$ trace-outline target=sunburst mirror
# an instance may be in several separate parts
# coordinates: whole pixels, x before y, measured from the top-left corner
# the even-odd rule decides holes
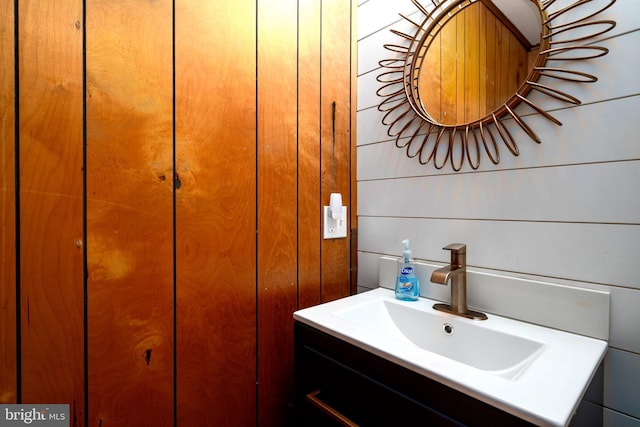
[[[383,99],[377,108],[385,114],[382,121],[399,148],[405,149],[408,156],[426,164],[430,162],[439,170],[449,164],[454,171],[460,171],[466,161],[472,169],[478,169],[484,153],[494,164],[498,164],[503,146],[515,157],[520,154],[510,127],[512,122],[537,144],[542,141],[523,118],[528,113],[537,113],[558,126],[562,123],[527,97],[533,91],[569,104],[580,104],[580,100],[568,93],[553,87],[553,81],[567,81],[579,84],[596,82],[598,77],[570,68],[577,61],[597,58],[608,54],[608,49],[590,43],[591,39],[612,30],[616,21],[594,19],[597,15],[614,4],[614,0],[411,0],[418,10],[407,16],[401,14],[403,30],[391,29],[398,41],[384,46],[393,56],[378,62],[383,69],[376,79],[382,84],[376,93]],[[526,104],[526,109],[515,109],[520,104]]]

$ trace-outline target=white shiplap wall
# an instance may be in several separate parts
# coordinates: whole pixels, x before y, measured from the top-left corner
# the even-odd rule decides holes
[[[458,173],[422,165],[406,156],[387,135],[376,106],[380,100],[376,95],[379,60],[389,57],[383,43],[399,43],[389,28],[403,28],[398,13],[410,14],[415,10],[410,1],[367,0],[360,2],[358,21],[358,161],[359,285],[362,290],[378,286],[378,257],[385,255],[400,255],[402,238],[411,238],[415,257],[426,262],[447,262],[448,253],[440,249],[450,242],[467,242],[469,266],[502,274],[607,291],[611,297],[610,348],[605,360],[603,390],[604,426],[640,426],[640,0],[620,0],[600,15],[599,19],[614,19],[618,25],[597,44],[611,49],[606,57],[572,64],[555,64],[597,75],[600,81],[592,84],[579,84],[554,80],[550,84],[579,98],[583,105],[571,106],[536,93],[531,98],[561,121],[564,126],[556,126],[539,115],[529,114],[525,119],[543,141],[538,146],[514,126],[508,127],[516,137],[521,154],[515,158],[503,148],[500,165],[494,165],[485,158],[478,172],[467,167]],[[606,4],[605,0],[595,0],[590,7]],[[519,106],[522,115],[529,112]]]

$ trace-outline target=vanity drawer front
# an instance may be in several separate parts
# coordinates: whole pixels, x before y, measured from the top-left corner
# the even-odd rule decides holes
[[[308,394],[320,391],[318,398],[326,400],[333,409],[352,420],[354,424],[364,426],[458,426],[462,425],[477,426],[533,426],[527,422],[364,350],[296,321],[295,332],[296,408],[303,420],[299,425],[349,425],[339,421],[325,424],[308,424],[310,418],[315,419],[325,412],[307,398]]]
[[[331,426],[332,425],[385,426],[404,425],[461,426],[428,407],[358,371],[307,346],[303,346],[300,352],[296,354],[296,362],[297,372],[306,372],[297,379],[298,385],[297,400],[306,415],[303,425],[321,419],[322,423],[313,425]]]

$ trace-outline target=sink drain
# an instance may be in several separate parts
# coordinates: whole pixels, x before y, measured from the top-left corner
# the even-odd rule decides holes
[[[444,323],[443,326],[443,332],[447,335],[452,335],[454,330],[452,325],[448,323]]]

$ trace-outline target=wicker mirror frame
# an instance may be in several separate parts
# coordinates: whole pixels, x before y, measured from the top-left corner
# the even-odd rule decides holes
[[[435,35],[458,12],[480,0],[412,0],[421,18],[401,16],[414,31],[410,34],[392,29],[392,33],[400,38],[398,43],[383,45],[387,50],[393,52],[394,57],[379,62],[382,71],[376,78],[382,84],[376,93],[383,98],[377,108],[384,113],[382,123],[387,126],[387,134],[395,139],[396,147],[405,149],[409,158],[417,158],[422,165],[432,161],[435,169],[441,169],[449,163],[453,171],[460,171],[466,161],[473,170],[479,169],[483,151],[494,165],[500,162],[500,141],[514,157],[520,154],[515,140],[504,121],[511,120],[533,141],[541,144],[541,140],[523,118],[523,114],[514,111],[519,104],[525,104],[532,110],[558,126],[563,124],[526,97],[533,91],[566,103],[578,105],[582,102],[568,93],[553,88],[550,83],[540,83],[542,76],[549,82],[560,80],[578,83],[592,83],[598,80],[596,76],[561,66],[554,66],[554,62],[565,65],[578,61],[601,57],[608,53],[608,49],[587,42],[615,28],[615,21],[591,19],[614,4],[616,0],[602,0],[594,12],[587,12],[580,18],[581,7],[593,0],[519,0],[533,2],[540,14],[541,30],[539,49],[533,65],[525,80],[511,96],[495,110],[481,118],[467,123],[443,124],[433,119],[425,109],[418,83],[421,73],[428,73],[422,62]],[[566,22],[555,24],[562,15]]]

